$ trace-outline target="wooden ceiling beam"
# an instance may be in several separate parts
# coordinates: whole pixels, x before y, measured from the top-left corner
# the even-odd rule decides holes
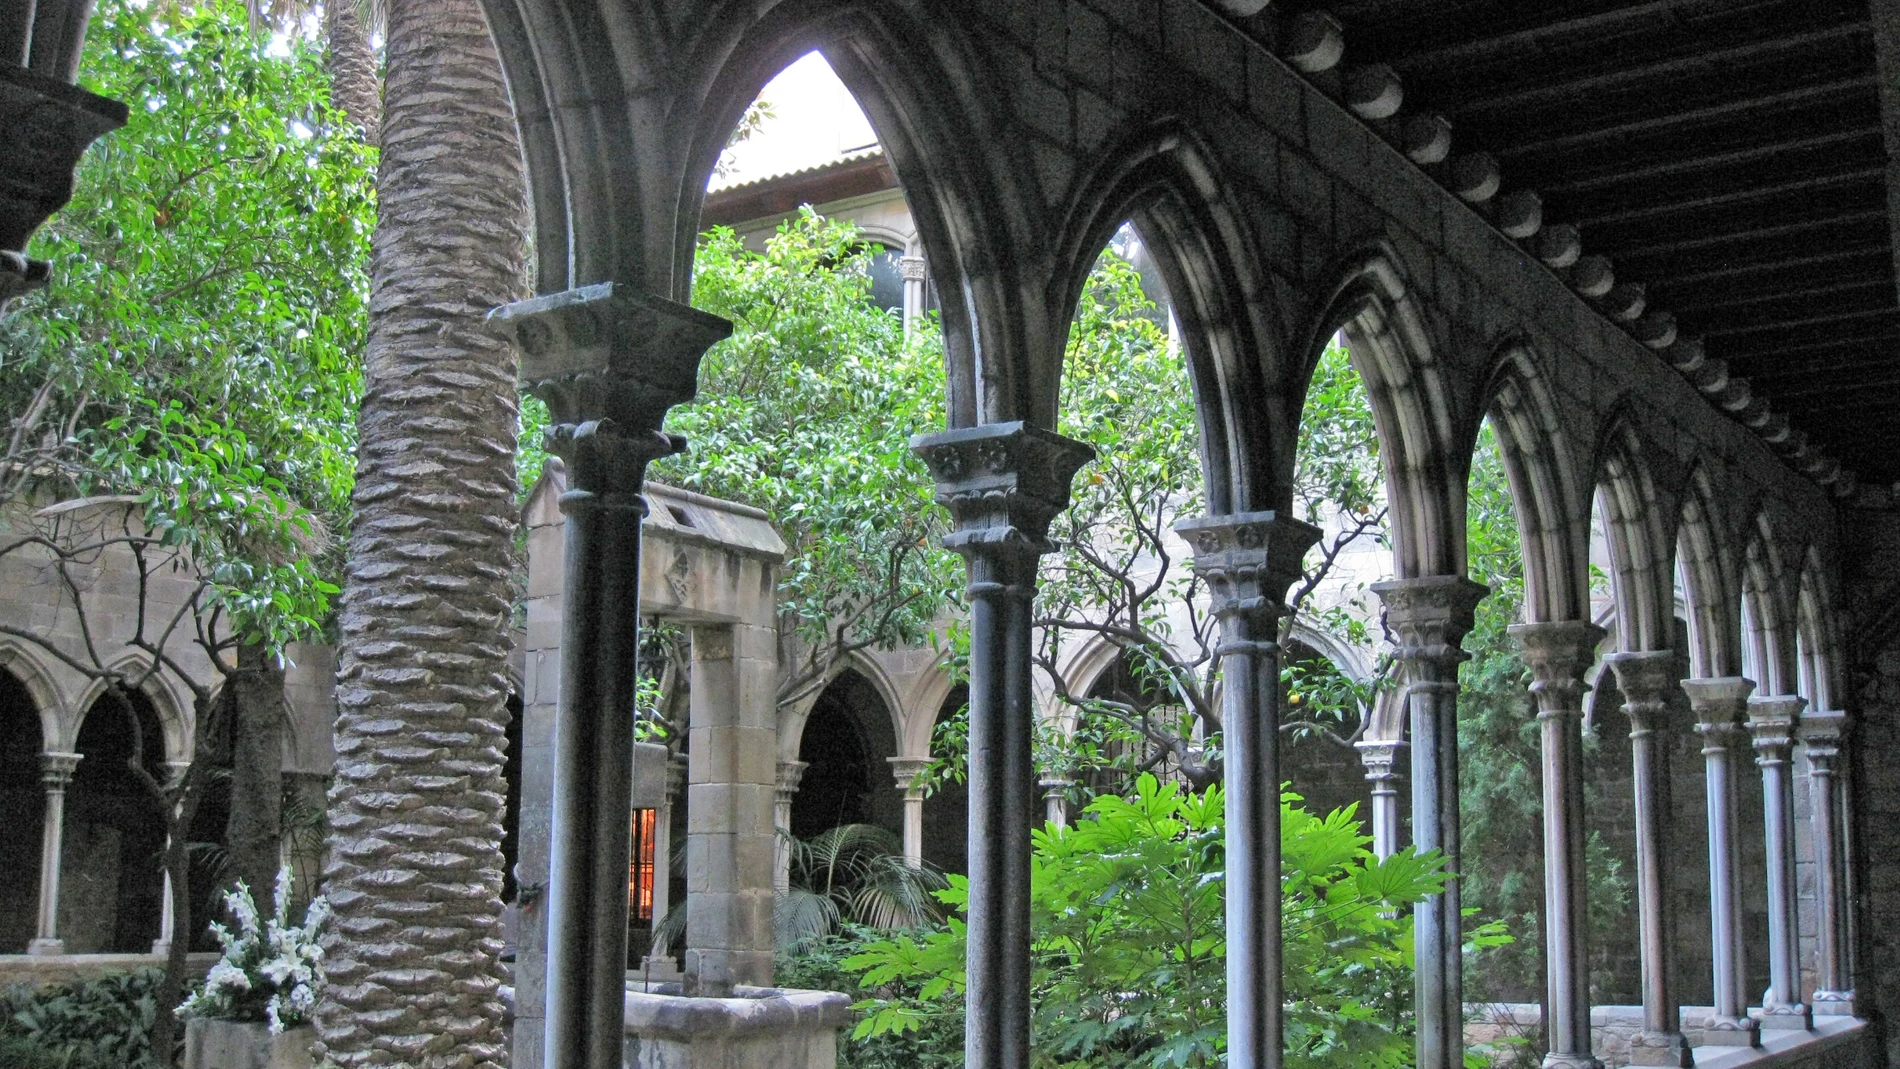
[[[1865,74],[1673,112],[1636,120],[1618,122],[1573,133],[1499,146],[1493,152],[1502,160],[1586,148],[1604,141],[1620,141],[1644,134],[1666,134],[1702,124],[1759,116],[1765,111],[1808,103],[1824,103],[1829,100],[1865,92],[1876,87],[1876,75]]]
[[[1900,284],[1900,0],[1869,0],[1869,11],[1874,33],[1875,54],[1879,80],[1879,97],[1887,159],[1885,171],[1888,201],[1889,235],[1892,246],[1896,271],[1896,282]]]
[[[1671,215],[1694,210],[1767,199],[1778,196],[1799,193],[1861,181],[1881,179],[1886,176],[1887,168],[1875,166],[1854,168],[1829,174],[1816,175],[1762,187],[1750,188],[1668,202],[1654,203],[1578,218],[1575,224],[1582,227]]]

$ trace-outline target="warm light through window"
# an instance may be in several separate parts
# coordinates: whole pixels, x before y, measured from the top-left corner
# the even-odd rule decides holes
[[[655,872],[654,855],[654,835],[656,811],[652,809],[639,809],[634,811],[632,824],[633,846],[628,885],[630,914],[634,920],[651,921]]]

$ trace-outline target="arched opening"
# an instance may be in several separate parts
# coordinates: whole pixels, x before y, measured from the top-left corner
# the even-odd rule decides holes
[[[945,777],[924,800],[923,859],[943,873],[968,873],[967,840],[969,798],[966,780]],[[939,707],[933,728],[933,739],[941,738],[944,728],[966,715],[968,703],[968,686],[960,683],[953,687]],[[933,751],[940,747],[933,740]]]
[[[890,712],[872,684],[854,669],[841,672],[819,695],[805,724],[798,756],[806,765],[791,807],[791,834],[807,839],[831,828],[847,824],[874,824],[901,835],[902,801],[888,759],[897,753]]]
[[[1308,729],[1283,732],[1281,758],[1283,775],[1308,811],[1322,815],[1356,804],[1360,824],[1370,827],[1365,769],[1353,744],[1357,730],[1349,725],[1344,732],[1321,724],[1353,725],[1372,711],[1366,685],[1316,647],[1296,638],[1282,644],[1282,680],[1283,722],[1314,725]],[[1322,710],[1313,719],[1307,719],[1307,710]]]
[[[43,748],[40,713],[26,685],[13,673],[0,669],[0,807],[8,816],[13,832],[0,840],[0,954],[22,954],[36,933],[39,889],[44,792],[40,778],[39,755]]]
[[[152,699],[139,691],[105,692],[88,709],[78,734],[77,750],[82,756],[67,794],[62,859],[59,928],[67,953],[145,953],[159,935],[163,884],[159,857],[165,846],[165,821],[160,805],[130,767],[136,745],[145,771],[161,784],[166,778],[162,729]],[[203,804],[192,831],[222,830],[226,820],[215,804]],[[194,859],[194,871],[211,866],[216,861],[201,851]],[[196,887],[210,888],[213,883],[193,881]]]

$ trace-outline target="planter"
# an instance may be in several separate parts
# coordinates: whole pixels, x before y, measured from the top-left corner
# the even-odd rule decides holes
[[[184,1069],[314,1069],[309,1047],[314,1040],[314,1028],[308,1024],[296,1026],[279,1035],[270,1035],[268,1023],[197,1018],[187,1018],[185,1024]]]

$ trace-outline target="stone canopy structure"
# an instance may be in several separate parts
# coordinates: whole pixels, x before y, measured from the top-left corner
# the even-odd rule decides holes
[[[1709,5],[1677,0],[1570,8],[1413,0],[1025,0],[1015,3],[670,3],[665,0],[489,0],[534,186],[540,298],[496,313],[524,345],[526,377],[568,425],[578,488],[608,509],[636,491],[666,408],[691,396],[691,365],[720,331],[684,310],[702,191],[729,129],[777,67],[817,46],[864,105],[916,217],[920,247],[943,300],[950,430],[919,437],[969,565],[972,630],[968,1065],[1011,1069],[1028,1064],[1027,834],[1014,820],[1034,799],[1028,657],[1037,559],[1088,451],[1055,435],[1063,337],[1087,267],[1116,228],[1132,219],[1175,295],[1201,421],[1208,515],[1189,535],[1223,614],[1229,723],[1250,724],[1229,794],[1229,1060],[1236,1067],[1281,1064],[1274,823],[1254,810],[1276,784],[1276,687],[1277,648],[1265,638],[1307,534],[1285,517],[1304,384],[1317,347],[1343,329],[1376,413],[1394,519],[1394,582],[1381,591],[1402,635],[1415,841],[1457,855],[1456,664],[1478,590],[1464,580],[1465,471],[1481,422],[1491,421],[1510,470],[1526,552],[1525,653],[1542,734],[1549,1066],[1594,1067],[1585,954],[1580,722],[1599,647],[1613,641],[1634,738],[1645,1010],[1629,1054],[1643,1064],[1878,1060],[1883,1053],[1859,1015],[1883,1020],[1900,963],[1876,923],[1892,903],[1854,898],[1886,871],[1864,816],[1883,794],[1864,758],[1900,718],[1880,655],[1895,643],[1897,613],[1857,618],[1846,591],[1889,589],[1900,566],[1888,455],[1864,433],[1900,411],[1884,379],[1896,309],[1886,171],[1900,102],[1884,91],[1897,23],[1882,3]],[[1685,686],[1705,745],[1715,1006],[1686,1029],[1674,991],[1661,813],[1672,806],[1650,711]],[[1419,909],[1419,1066],[1460,1063],[1456,890]],[[621,1023],[609,1000],[621,977],[575,971],[574,998],[549,1001],[546,1065],[601,1065]],[[1809,762],[1820,966],[1809,990],[1795,969],[1793,754]],[[1736,789],[1752,753],[1763,789],[1766,885],[1742,887],[1733,867]],[[1618,626],[1613,640],[1592,622],[1587,570],[1591,502],[1600,496],[1608,522]],[[638,543],[569,542],[569,564],[628,571]],[[628,775],[619,759],[555,768],[613,796]],[[1765,894],[1771,922],[1765,945],[1744,942],[1735,904]],[[602,934],[579,921],[550,927],[551,963]],[[587,724],[599,700],[584,686],[564,695],[556,723]],[[1771,982],[1756,1011],[1736,963],[1765,955]],[[553,874],[550,898],[587,909],[584,871]],[[625,635],[625,621],[570,611],[569,634]],[[1686,643],[1671,625],[1676,574],[1689,604]],[[1685,655],[1689,682],[1653,670],[1664,653]],[[626,864],[603,843],[595,872]]]

